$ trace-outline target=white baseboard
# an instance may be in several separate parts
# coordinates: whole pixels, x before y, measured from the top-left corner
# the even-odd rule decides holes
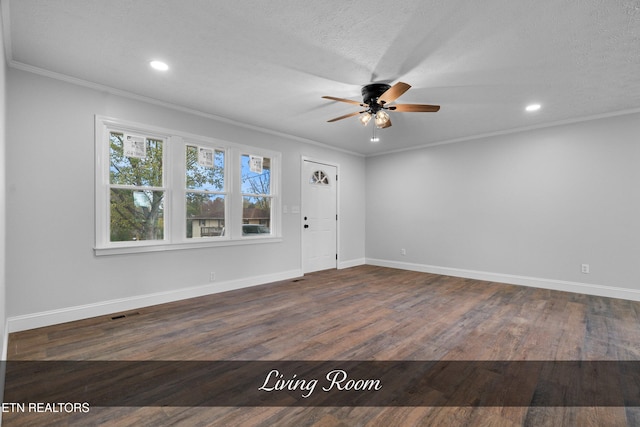
[[[372,265],[451,276],[503,283],[531,287],[606,297],[623,299],[635,301],[640,301],[640,291],[632,289],[574,282],[514,275],[462,269],[386,260],[367,258],[366,263]]]
[[[5,334],[57,324],[137,309],[144,307],[233,290],[299,277],[303,275],[302,270],[293,270],[284,272],[221,282],[215,282],[204,285],[180,289],[101,302],[24,315],[9,317],[7,321],[7,327]]]
[[[6,360],[8,333],[31,329],[137,309],[144,307],[233,290],[299,277],[303,275],[302,270],[292,270],[279,273],[214,283],[193,287],[125,298],[24,315],[8,317],[3,342],[2,357]],[[532,287],[585,294],[606,297],[640,301],[640,291],[631,289],[540,278],[479,271],[369,258],[344,261],[339,264],[340,269],[353,267],[366,264],[415,271]]]
[[[342,269],[354,267],[366,264],[366,259],[364,258],[361,258],[357,259],[339,262],[338,267],[338,269]]]
[[[5,318],[5,323],[4,332],[2,337],[3,341],[2,349],[2,353],[0,361],[7,361],[8,347],[9,325],[9,320]],[[0,377],[3,379],[4,377],[5,376]],[[3,387],[2,390],[4,389]]]

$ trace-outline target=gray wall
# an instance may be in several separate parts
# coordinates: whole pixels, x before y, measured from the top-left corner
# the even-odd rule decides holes
[[[640,178],[640,113],[618,116],[368,158],[364,158],[147,102],[10,68],[7,72],[6,199],[6,279],[7,317],[20,320],[15,328],[112,312],[121,300],[132,306],[157,301],[146,296],[187,296],[190,289],[220,290],[246,284],[246,277],[256,282],[301,271],[300,216],[292,213],[283,215],[284,242],[139,254],[95,257],[94,251],[94,114],[102,115],[280,151],[283,156],[283,205],[300,205],[300,168],[302,155],[340,165],[340,234],[339,249],[342,266],[369,263],[532,285],[639,299],[640,193],[637,189]],[[582,263],[590,264],[591,274],[580,273]],[[216,283],[208,283],[210,271],[216,271]]]
[[[519,283],[534,279],[532,284],[615,296],[611,288],[640,289],[640,114],[630,114],[426,148],[367,159],[367,188],[366,255],[369,263]],[[582,274],[582,263],[590,264],[590,274]],[[634,300],[640,295],[632,291]],[[403,247],[407,255],[400,255]]]
[[[6,206],[5,173],[6,122],[6,72],[7,66],[4,45],[4,39],[3,22],[0,11],[0,338],[3,344],[3,352],[0,356],[6,356],[6,350],[4,347],[5,340],[6,308],[6,261],[5,228]],[[3,381],[4,375],[1,376],[0,386],[3,386]],[[1,398],[2,392],[0,393]]]
[[[339,243],[340,261],[345,265],[364,263],[364,224],[362,217],[364,206],[365,158],[242,127],[131,98],[119,96],[92,88],[73,84],[15,69],[8,69],[7,207],[7,284],[8,316],[25,318],[47,312],[53,320],[57,314],[75,310],[74,316],[85,316],[107,310],[99,305],[110,301],[131,300],[133,305],[141,301],[132,299],[205,286],[215,290],[217,285],[231,287],[247,278],[257,281],[268,280],[281,274],[299,272],[301,268],[301,227],[299,214],[283,214],[283,242],[277,243],[206,248],[128,255],[94,256],[94,114],[102,115],[274,150],[282,153],[282,204],[290,206],[300,205],[300,177],[301,155],[336,163],[340,166],[340,198],[341,238]],[[216,272],[216,283],[209,284],[209,274]]]

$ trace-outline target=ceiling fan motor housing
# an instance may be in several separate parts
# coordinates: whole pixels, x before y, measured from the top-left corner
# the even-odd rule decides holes
[[[377,101],[380,96],[389,89],[392,87],[388,84],[382,83],[373,83],[363,87],[361,91],[363,98],[363,102],[369,106],[371,110],[371,112],[375,114],[381,107]]]

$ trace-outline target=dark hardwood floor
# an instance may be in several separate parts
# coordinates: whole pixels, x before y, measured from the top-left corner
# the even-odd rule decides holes
[[[640,303],[635,302],[370,266],[362,266],[348,269],[317,272],[301,278],[135,310],[117,319],[107,316],[9,334],[8,361],[48,360],[185,361],[233,360],[248,361],[302,360],[307,361],[337,360],[406,361],[437,360],[520,360],[524,361],[555,360],[640,360]],[[640,426],[640,407],[500,407],[444,406],[422,407],[366,407],[160,407],[124,408],[92,407],[88,413],[67,414],[3,413],[3,426],[45,425],[176,426],[580,426]]]

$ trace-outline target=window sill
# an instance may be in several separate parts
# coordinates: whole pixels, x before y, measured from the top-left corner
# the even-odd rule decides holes
[[[219,247],[245,245],[263,244],[268,243],[278,243],[284,240],[280,237],[260,237],[258,238],[245,238],[232,240],[206,241],[175,243],[146,244],[143,246],[130,246],[99,248],[94,248],[95,256],[101,256],[142,253],[170,251]]]

